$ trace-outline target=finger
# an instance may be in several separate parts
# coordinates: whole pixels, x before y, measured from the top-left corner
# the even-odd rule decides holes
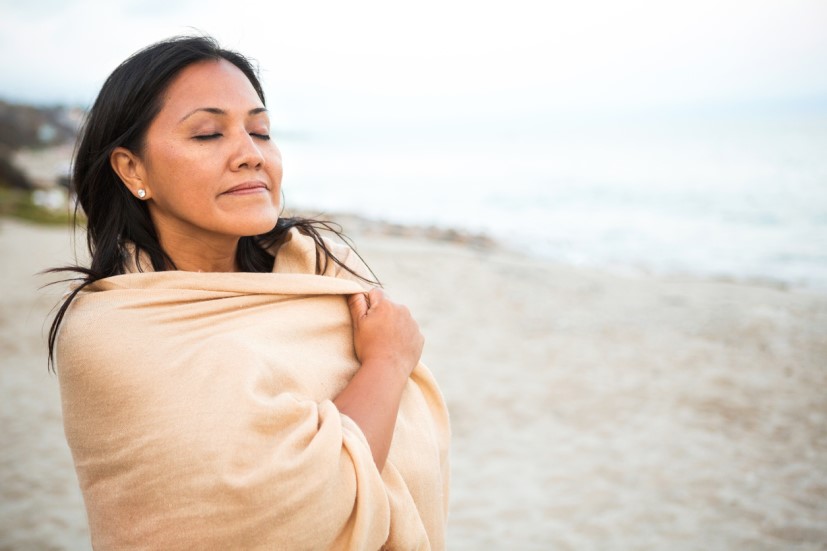
[[[375,309],[385,298],[384,292],[381,288],[374,287],[369,291],[368,296],[368,304],[369,310]]]
[[[348,299],[348,304],[352,320],[354,324],[360,319],[366,315],[368,310],[368,301],[367,296],[363,293],[357,293],[349,296]]]

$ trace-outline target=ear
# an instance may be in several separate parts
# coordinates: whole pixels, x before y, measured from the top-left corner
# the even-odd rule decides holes
[[[116,147],[110,155],[110,164],[113,170],[119,177],[124,184],[137,199],[146,200],[151,197],[151,190],[146,179],[146,174],[143,162],[140,158],[131,151],[123,147]]]

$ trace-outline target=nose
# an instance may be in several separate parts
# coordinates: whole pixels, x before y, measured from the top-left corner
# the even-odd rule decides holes
[[[254,141],[253,137],[245,131],[241,132],[236,144],[236,148],[231,161],[232,169],[237,170],[245,168],[250,168],[256,170],[261,169],[264,165],[265,159],[258,144]]]

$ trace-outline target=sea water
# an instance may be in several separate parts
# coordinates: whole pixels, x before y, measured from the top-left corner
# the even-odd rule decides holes
[[[451,227],[489,234],[512,248],[561,262],[623,270],[756,280],[827,291],[827,113],[803,111],[778,113],[706,113],[696,116],[556,117],[488,122],[476,120],[460,124],[390,125],[375,129],[329,128],[300,137],[286,136],[280,140],[285,166],[284,192],[288,207],[331,212],[350,212],[394,222]]]

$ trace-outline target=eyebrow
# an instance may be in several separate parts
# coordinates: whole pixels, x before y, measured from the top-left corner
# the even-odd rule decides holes
[[[201,112],[206,112],[218,115],[225,116],[228,114],[225,110],[219,108],[213,107],[202,107],[194,110],[185,115],[179,122],[182,122],[188,118],[196,113]],[[264,107],[258,107],[248,111],[248,116],[251,116],[267,112],[267,109]]]

